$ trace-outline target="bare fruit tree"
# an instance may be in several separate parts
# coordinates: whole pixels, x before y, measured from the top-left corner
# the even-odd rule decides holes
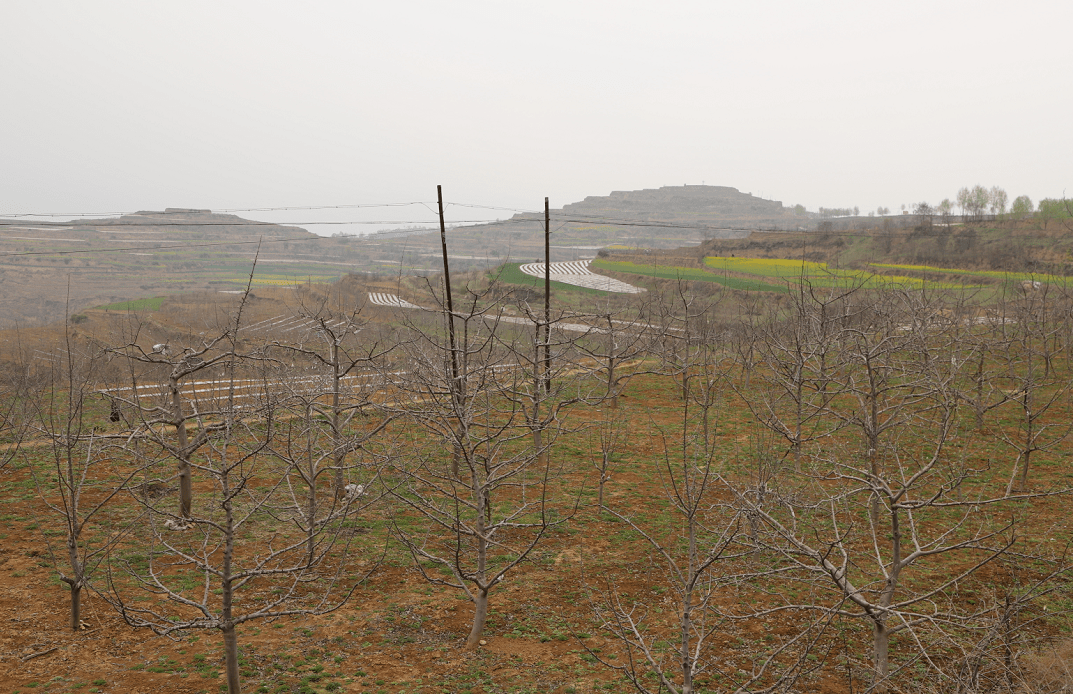
[[[579,367],[588,370],[594,380],[603,384],[603,391],[598,397],[613,409],[618,407],[619,399],[629,380],[643,372],[639,367],[650,351],[650,342],[656,331],[648,322],[649,316],[646,305],[640,304],[616,312],[609,312],[594,317],[593,322],[595,329],[575,341]]]
[[[312,323],[312,327],[288,342],[274,341],[267,352],[275,356],[276,372],[271,378],[284,386],[280,391],[294,404],[295,399],[302,401],[300,418],[311,429],[300,436],[286,438],[289,442],[310,439],[318,422],[326,421],[330,429],[325,440],[330,453],[319,456],[314,464],[311,450],[304,453],[310,493],[315,493],[316,485],[311,482],[330,471],[336,499],[342,499],[346,493],[347,456],[360,448],[362,440],[374,435],[386,425],[386,421],[376,423],[370,431],[351,436],[354,425],[361,421],[361,413],[367,411],[371,394],[380,384],[376,363],[397,345],[383,346],[377,339],[359,339],[359,332],[369,335],[372,331],[361,315],[361,306],[348,309],[339,305],[340,299],[328,295],[310,306],[303,305],[299,313]],[[319,439],[315,445],[320,450],[325,444]]]
[[[176,461],[179,484],[179,514],[184,517],[190,516],[193,502],[192,460],[199,450],[208,443],[218,426],[215,421],[220,414],[212,409],[220,394],[226,392],[227,384],[220,380],[220,368],[241,357],[225,348],[233,338],[233,325],[222,327],[216,335],[193,346],[179,349],[159,344],[149,351],[139,344],[137,331],[132,335],[125,346],[112,351],[128,360],[130,383],[128,387],[110,389],[109,394],[118,407],[133,412],[138,422],[139,435],[149,436]],[[145,383],[143,371],[138,366],[151,368],[150,373],[162,373],[161,383]],[[174,439],[166,434],[168,428],[176,433]]]
[[[626,447],[630,436],[630,426],[628,418],[619,414],[618,410],[606,409],[601,418],[593,424],[589,432],[589,446],[592,465],[598,475],[598,488],[597,503],[599,509],[603,509],[605,486],[611,480],[616,468],[617,458]]]
[[[69,331],[65,331],[66,358],[59,362],[51,362],[48,387],[28,397],[30,430],[47,444],[48,462],[43,466],[31,459],[26,464],[41,499],[47,508],[63,521],[65,546],[60,553],[47,533],[44,538],[52,564],[70,592],[70,628],[76,631],[82,627],[81,616],[82,591],[89,585],[90,578],[121,533],[121,529],[104,530],[94,525],[112,500],[139,471],[138,465],[130,466],[119,480],[106,480],[101,471],[113,451],[113,437],[100,431],[101,420],[92,412],[94,401],[99,405],[102,400],[97,393],[103,355],[87,353],[73,344]]]
[[[609,577],[603,587],[589,585],[597,625],[625,648],[626,658],[613,660],[586,646],[591,656],[629,681],[638,692],[687,694],[708,689],[714,678],[738,691],[770,691],[794,681],[801,673],[816,636],[822,632],[823,618],[805,621],[793,633],[756,655],[751,674],[726,667],[718,642],[728,634],[747,634],[740,626],[760,616],[741,602],[741,610],[719,604],[726,596],[748,593],[750,587],[777,578],[782,568],[762,563],[756,544],[743,539],[748,511],[734,502],[739,493],[720,474],[727,452],[717,448],[717,415],[724,405],[721,395],[725,390],[721,345],[704,340],[705,348],[693,351],[687,395],[677,424],[660,426],[664,458],[656,464],[661,499],[671,518],[647,519],[640,511],[609,505],[605,509],[646,540],[656,561],[659,592],[668,591],[668,598],[654,605],[641,596],[627,594]]]
[[[957,376],[950,362],[950,334],[935,304],[911,302],[907,296],[887,295],[901,304],[879,303],[858,317],[839,346],[846,353],[836,374],[850,409],[840,412],[832,405],[830,416],[848,420],[860,432],[861,442],[845,439],[808,447],[809,471],[793,494],[774,495],[763,508],[742,494],[739,502],[762,522],[758,545],[792,567],[784,579],[811,586],[812,602],[786,605],[795,609],[828,611],[868,628],[872,654],[866,679],[872,691],[885,691],[897,685],[910,666],[924,667],[937,679],[951,678],[951,663],[935,655],[952,638],[969,641],[992,613],[993,605],[968,604],[958,598],[959,591],[976,582],[980,570],[1013,552],[1023,551],[1017,506],[1031,496],[1014,496],[988,482],[988,463],[972,463],[951,444],[959,433]],[[900,634],[901,653],[893,651],[893,635]]]
[[[134,494],[149,522],[116,549],[107,587],[102,593],[128,624],[174,638],[198,629],[216,630],[222,635],[229,694],[239,693],[238,628],[247,622],[297,615],[321,615],[339,608],[372,569],[346,525],[364,503],[360,494],[330,499],[310,517],[306,495],[293,493],[305,480],[297,462],[271,453],[270,448],[295,449],[294,441],[279,441],[295,431],[277,426],[279,394],[270,386],[252,393],[248,378],[238,378],[237,335],[231,338],[221,362],[227,364],[225,376],[216,383],[212,425],[201,428],[199,456],[189,464],[212,488],[198,497],[198,503],[174,513],[162,503]]]
[[[744,387],[738,388],[741,399],[760,423],[785,440],[788,445],[787,454],[792,457],[795,472],[801,472],[803,446],[830,436],[844,425],[846,421],[824,417],[834,400],[842,392],[832,380],[831,370],[840,320],[849,310],[848,303],[859,287],[838,287],[827,289],[815,286],[802,276],[799,284],[791,289],[790,314],[783,317],[776,309],[755,329],[758,333],[757,349],[766,367],[759,372],[761,387],[744,392]],[[737,384],[731,380],[730,385],[737,388]]]
[[[998,435],[1017,455],[1007,488],[1008,493],[1027,488],[1033,455],[1046,452],[1063,441],[1073,428],[1073,424],[1058,411],[1069,402],[1072,385],[1068,377],[1060,374],[1053,364],[1055,357],[1061,353],[1058,340],[1062,327],[1051,318],[1052,305],[1046,287],[1033,287],[1014,300],[1009,308],[1013,320],[1004,320],[1003,331],[1009,339],[1003,351],[1005,375],[1003,380],[1010,385],[1005,394],[1006,400],[1014,403],[1018,414],[1016,431],[998,430]]]
[[[525,410],[532,399],[533,374],[522,368],[511,345],[532,343],[531,333],[523,327],[514,340],[504,334],[512,328],[496,320],[499,313],[491,292],[480,288],[472,290],[454,316],[458,334],[451,342],[432,320],[422,326],[412,321],[404,343],[408,368],[386,406],[415,426],[405,427],[383,455],[398,482],[390,491],[401,506],[393,521],[394,531],[428,582],[462,591],[474,604],[474,615],[466,646],[473,649],[479,644],[487,617],[490,593],[514,567],[526,560],[552,528],[567,521],[572,511],[569,500],[561,497],[556,486],[562,464],[545,454],[553,444],[562,422],[556,417],[546,423],[540,449],[530,445],[532,415]]]

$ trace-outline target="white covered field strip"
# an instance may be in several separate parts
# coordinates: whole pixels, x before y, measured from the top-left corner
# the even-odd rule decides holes
[[[384,293],[369,293],[370,300],[374,305],[431,311],[432,310],[406,301],[395,295]],[[553,322],[551,328],[564,331],[585,333],[606,334],[609,329],[579,323]],[[486,320],[497,320],[501,322],[522,325],[537,325],[534,321],[528,318],[517,317],[498,314],[485,314]],[[614,324],[630,328],[659,330],[659,326],[641,322],[613,320]],[[682,328],[668,327],[668,331],[678,333],[684,332]],[[584,266],[584,262],[572,261],[563,265],[577,265]],[[592,277],[597,277],[603,280],[617,281],[612,279],[590,273]],[[634,287],[634,294],[645,290]],[[543,264],[534,264],[534,267],[540,267],[542,272]],[[552,263],[553,270],[557,263]],[[551,279],[556,279],[554,274]]]
[[[383,293],[369,293],[370,300],[374,305],[413,309],[430,310],[403,300],[399,296]],[[553,322],[552,329],[586,333],[606,333],[605,329],[582,324]],[[533,326],[535,322],[527,318],[509,316],[498,314],[485,314],[484,319],[489,320],[496,320],[500,322]]]
[[[422,308],[419,306],[411,303],[400,298],[399,296],[387,293],[375,292],[377,293],[369,293],[369,298],[372,305],[396,308],[415,309]]]
[[[284,389],[284,395],[307,395],[311,394],[328,395],[332,394],[332,382],[330,374],[311,377],[300,377],[274,382],[248,379],[235,381],[233,399],[263,398]],[[192,401],[217,401],[228,399],[232,390],[231,383],[224,381],[202,380],[182,384],[181,394]],[[410,371],[398,370],[384,373],[369,373],[344,376],[340,380],[342,394],[348,388],[356,385],[367,387],[370,382],[378,386],[397,385],[406,381],[400,377],[408,375]],[[137,397],[168,396],[167,384],[146,384],[137,386]],[[117,393],[130,393],[133,389],[129,387],[101,389],[97,392],[102,394]],[[488,366],[490,371],[497,372],[518,367],[517,363]],[[204,394],[213,394],[206,397],[197,397]]]
[[[324,390],[329,393],[331,389],[331,377],[327,375],[310,377],[288,379],[284,381],[268,382],[257,380],[236,380],[233,387],[237,397],[246,397],[287,387],[297,391],[302,387],[301,393],[313,390]],[[187,397],[208,393],[226,394],[233,388],[229,381],[222,380],[218,381],[204,380],[182,384],[180,392]],[[169,394],[168,385],[155,383],[136,386],[137,397],[163,396]],[[386,376],[398,375],[405,372],[394,372],[386,374],[364,374],[345,376],[340,379],[341,385],[352,385],[356,382]],[[99,393],[129,393],[133,390],[130,386],[121,388],[101,389]],[[251,390],[255,393],[240,392]],[[312,387],[304,387],[312,383]]]
[[[597,327],[582,324],[553,322],[551,323],[553,331],[560,330],[585,333],[595,333],[602,334],[608,331]],[[502,315],[500,316],[485,316],[490,320],[497,320],[501,322],[524,325],[533,326],[537,325],[532,319]]]
[[[641,293],[647,290],[606,276],[593,273],[589,268],[589,260],[550,263],[548,275],[552,281],[613,293]],[[545,263],[540,263],[522,264],[519,269],[524,273],[534,277],[541,278],[545,277]]]
[[[292,332],[296,330],[316,328],[320,323],[308,317],[288,315],[279,315],[244,327],[245,330],[257,333],[263,333],[267,332],[281,334]],[[344,319],[327,324],[331,328],[337,328],[347,324]]]

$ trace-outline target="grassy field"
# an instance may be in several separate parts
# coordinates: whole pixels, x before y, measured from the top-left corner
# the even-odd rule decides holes
[[[770,278],[777,278],[794,284],[806,279],[812,286],[831,287],[860,286],[874,288],[898,287],[905,288],[920,288],[927,286],[938,289],[962,288],[964,285],[947,282],[929,282],[920,278],[901,275],[883,275],[862,271],[832,268],[825,263],[784,259],[709,256],[705,258],[705,265],[717,271]]]
[[[789,289],[784,285],[777,285],[759,280],[709,272],[702,269],[664,265],[649,265],[625,261],[613,261],[597,259],[592,262],[593,267],[609,271],[670,280],[699,281],[717,283],[732,289],[747,291],[765,291],[786,293]]]

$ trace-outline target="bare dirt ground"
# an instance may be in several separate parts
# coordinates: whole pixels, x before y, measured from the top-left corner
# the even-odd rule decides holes
[[[595,480],[585,456],[584,441],[565,441],[561,455],[577,457],[574,483],[586,489],[583,505],[568,529],[552,533],[534,555],[493,592],[484,645],[472,652],[462,648],[472,618],[472,605],[458,592],[429,585],[397,548],[345,606],[330,615],[246,623],[239,630],[243,686],[246,692],[535,692],[578,693],[631,691],[618,674],[594,662],[593,652],[624,659],[626,652],[595,625],[588,601],[590,592],[614,584],[620,593],[647,602],[659,630],[669,630],[675,609],[657,561],[647,544],[592,506]],[[84,595],[83,628],[73,633],[68,626],[68,591],[54,576],[44,539],[62,540],[57,527],[46,514],[24,468],[12,465],[0,471],[0,674],[0,693],[55,692],[212,693],[224,690],[221,639],[216,631],[188,632],[173,640],[129,627],[96,595]],[[677,398],[669,383],[650,378],[634,380],[619,411],[633,421],[628,449],[606,490],[609,505],[622,509],[657,509],[663,492],[653,471],[644,461],[657,461],[664,450],[654,426],[673,424]],[[757,624],[728,625],[712,640],[728,672],[749,669],[766,636],[793,633],[793,618],[788,616]],[[861,684],[841,666],[841,654],[867,660],[866,645],[851,638],[824,651],[829,664],[797,684],[800,691],[849,693]],[[723,445],[748,457],[750,434],[743,408],[730,408],[721,424]],[[1042,503],[1034,521],[1048,528],[1065,517],[1061,503]],[[962,589],[963,599],[973,600],[1001,576],[986,572]],[[1036,631],[1052,644],[1063,635],[1061,622],[1042,623]],[[1040,467],[1040,476],[1065,477],[1066,470],[1054,465]],[[724,691],[715,680],[705,680],[704,691]],[[598,411],[581,411],[579,420],[598,418]],[[1056,651],[1050,671],[1065,665]]]

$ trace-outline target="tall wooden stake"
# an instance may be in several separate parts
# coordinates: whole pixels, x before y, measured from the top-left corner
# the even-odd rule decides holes
[[[450,279],[446,239],[442,192],[442,186],[438,185],[437,187],[439,218],[440,226],[445,288],[445,296],[448,314],[448,327],[451,356],[452,378],[456,387],[459,376],[455,336],[453,302]],[[452,387],[452,393],[456,389]]]
[[[544,348],[545,357],[544,364],[544,385],[545,393],[550,393],[551,387],[551,364],[550,341],[550,319],[551,315],[550,306],[550,221],[549,198],[545,196],[545,285]]]
[[[456,407],[460,410],[462,403],[461,388],[455,330],[453,304],[449,270],[443,205],[442,186],[437,185],[437,191],[445,288],[445,297],[448,316],[447,322],[449,338],[449,346],[451,354],[451,377],[450,392]],[[458,478],[459,451],[456,444],[453,462],[454,477]]]

